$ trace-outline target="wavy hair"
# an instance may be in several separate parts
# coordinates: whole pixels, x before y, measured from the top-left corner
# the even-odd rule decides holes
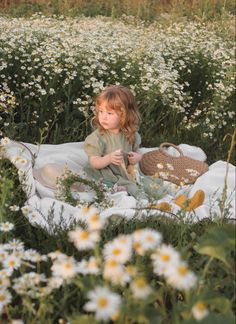
[[[95,117],[91,120],[94,127],[99,129],[99,131],[104,132],[106,131],[99,122],[98,115],[98,111],[102,103],[106,103],[107,108],[115,111],[119,114],[120,118],[120,130],[125,136],[127,140],[130,144],[134,144],[135,134],[138,129],[141,119],[138,110],[134,95],[129,89],[123,86],[117,85],[111,85],[106,88],[97,96],[96,101]]]

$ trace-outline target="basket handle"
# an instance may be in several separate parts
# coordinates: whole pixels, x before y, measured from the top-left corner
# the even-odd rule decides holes
[[[182,151],[179,147],[174,144],[166,142],[165,142],[161,144],[159,148],[161,152],[167,155],[171,156],[171,155],[167,153],[164,149],[164,147],[168,146],[167,147],[171,146],[173,147],[179,152],[180,156],[184,156],[183,152]]]

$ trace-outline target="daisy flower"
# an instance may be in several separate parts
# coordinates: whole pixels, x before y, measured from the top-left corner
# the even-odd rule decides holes
[[[86,220],[88,227],[89,230],[92,231],[97,230],[101,230],[103,227],[105,223],[105,218],[103,217],[98,213],[93,213],[95,214],[90,213],[87,217]]]
[[[169,163],[166,164],[166,165],[169,170],[173,171],[174,169],[173,165]]]
[[[5,288],[9,286],[10,285],[10,281],[8,277],[7,276],[3,276],[1,273],[1,269],[0,272],[0,288]]]
[[[66,259],[68,256],[61,252],[62,251],[57,250],[49,253],[48,252],[48,256],[53,260],[58,259]]]
[[[155,273],[159,275],[165,275],[169,268],[171,268],[179,264],[180,260],[180,256],[178,252],[170,245],[168,245],[162,244],[157,250],[156,252],[151,255],[151,258],[153,262],[154,272]]]
[[[83,221],[87,222],[86,221],[87,219],[93,215],[95,215],[99,214],[99,210],[97,208],[93,207],[82,207],[76,214],[76,219]]]
[[[120,236],[114,240],[109,242],[104,246],[103,253],[104,257],[106,260],[112,258],[118,262],[119,263],[124,263],[128,261],[131,257],[132,253],[132,241],[130,236],[120,235],[122,236]]]
[[[161,163],[159,163],[156,165],[158,169],[163,169],[164,167],[165,166]]]
[[[38,285],[42,282],[46,282],[47,281],[44,274],[40,274],[32,271],[31,272],[23,274],[22,276],[14,279],[14,282],[17,283],[21,283],[25,285],[26,287],[31,288]]]
[[[0,143],[2,146],[6,146],[10,144],[10,139],[7,137],[5,137],[1,139]]]
[[[42,219],[42,214],[38,211],[36,210],[32,210],[32,212],[29,212],[26,216],[31,224],[36,223],[36,224],[41,223],[43,218]]]
[[[162,240],[162,235],[158,232],[154,230],[150,229],[146,228],[148,229],[142,229],[138,230],[133,233],[133,245],[134,249],[138,254],[143,255],[144,255],[145,252],[151,249],[153,249],[160,245],[160,244]]]
[[[195,286],[196,282],[197,282],[197,278],[193,272],[189,270],[187,265],[186,262],[182,261],[174,267],[173,267],[167,271],[166,276],[167,282],[173,287],[180,290],[187,290]]]
[[[22,213],[26,216],[33,211],[32,207],[28,205],[26,205],[21,208]]]
[[[200,301],[199,301],[195,303],[192,308],[192,313],[194,318],[198,321],[200,321],[204,318],[209,314],[209,312],[204,302]]]
[[[148,297],[151,293],[152,292],[152,288],[148,285],[146,279],[142,277],[141,277],[134,279],[130,285],[130,287],[134,297],[140,299],[144,299]]]
[[[80,227],[77,227],[75,230],[68,232],[69,240],[74,243],[75,247],[79,250],[84,250],[93,249],[98,241],[99,241],[99,236],[98,232],[90,232]]]
[[[125,270],[127,274],[131,277],[133,277],[137,275],[137,268],[133,265],[129,264],[125,266]]]
[[[97,286],[94,290],[89,292],[88,295],[89,301],[84,305],[84,309],[89,312],[95,312],[95,316],[96,320],[100,320],[107,321],[111,319],[118,312],[121,305],[121,297],[117,294],[112,292],[105,287]]]
[[[12,274],[12,270],[8,268],[4,268],[6,269],[1,269],[0,272],[0,278],[10,277]]]
[[[24,243],[19,240],[15,239],[13,239],[13,240],[7,243],[6,245],[6,249],[8,250],[19,251],[23,251],[24,249]]]
[[[5,247],[0,247],[0,257],[1,263],[8,255],[7,251],[3,248]]]
[[[22,169],[26,167],[28,164],[28,160],[24,158],[23,158],[19,155],[14,156],[11,160],[11,161],[18,169]]]
[[[127,271],[125,271],[125,269],[124,265],[119,263],[116,259],[112,258],[110,259],[108,259],[105,263],[103,271],[103,277],[104,279],[109,281],[116,285],[120,285],[124,286],[126,283],[130,281],[130,277]]]
[[[53,276],[58,276],[63,278],[64,279],[70,279],[72,278],[76,275],[77,271],[77,266],[76,262],[73,257],[68,257],[64,259],[59,259],[55,261],[54,262],[51,268],[52,272],[53,272]]]
[[[85,274],[89,274],[98,275],[100,272],[99,263],[100,263],[99,259],[92,256],[93,257],[90,257],[88,261],[86,260],[82,260],[82,261],[78,263],[77,270],[80,273]]]
[[[37,262],[46,261],[47,261],[48,257],[46,255],[42,255],[35,250],[33,249],[29,249],[25,251],[23,257],[25,260],[37,263]]]
[[[13,205],[8,208],[12,211],[19,211],[20,207],[16,205]]]
[[[21,259],[12,254],[10,255],[8,255],[3,262],[4,268],[10,269],[12,271],[19,268],[21,264]]]
[[[62,277],[52,277],[48,279],[48,287],[53,289],[57,289],[62,286],[64,281]]]
[[[14,228],[14,224],[13,224],[9,222],[3,222],[5,223],[0,223],[0,231],[4,232],[8,232],[12,230]]]
[[[3,307],[11,302],[12,297],[10,293],[7,289],[3,288],[0,288],[0,314],[1,314]]]
[[[47,280],[44,274],[41,274],[33,272],[29,272],[24,274],[20,277],[15,278],[14,281],[13,289],[20,295],[26,295],[32,298],[39,298],[39,296],[48,292],[48,289],[45,287],[41,287],[41,283],[46,282]]]

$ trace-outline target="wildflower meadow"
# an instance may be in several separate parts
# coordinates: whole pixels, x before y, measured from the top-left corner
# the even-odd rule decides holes
[[[109,84],[119,84],[129,87],[135,95],[142,118],[140,130],[143,147],[157,147],[163,142],[186,143],[200,147],[206,152],[208,165],[220,159],[235,164],[235,134],[234,35],[232,14],[227,14],[221,21],[181,20],[169,22],[156,19],[149,22],[126,15],[118,17],[73,17],[58,15],[47,16],[40,12],[28,17],[0,16],[0,135],[2,139],[0,147],[0,323],[43,323],[77,324],[110,323],[170,324],[219,323],[230,324],[235,322],[235,219],[228,215],[224,199],[225,186],[220,203],[222,215],[209,215],[196,223],[187,217],[186,209],[181,210],[179,214],[166,217],[159,209],[152,217],[146,218],[137,217],[127,221],[117,215],[106,218],[102,217],[98,205],[84,205],[77,222],[68,229],[57,228],[51,233],[29,221],[30,212],[25,204],[27,198],[16,167],[1,155],[9,139],[41,145],[83,141],[91,131],[90,120],[93,114],[95,96]]]

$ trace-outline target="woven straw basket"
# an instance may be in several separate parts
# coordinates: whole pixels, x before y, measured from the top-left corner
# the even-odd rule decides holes
[[[144,175],[155,176],[164,180],[169,181],[178,185],[191,184],[195,182],[197,178],[208,170],[208,165],[201,161],[185,156],[180,148],[175,145],[171,143],[162,143],[159,148],[160,149],[144,153],[139,165],[140,165],[140,169]],[[176,157],[168,154],[164,148],[168,146],[172,146],[178,151],[180,155]]]

